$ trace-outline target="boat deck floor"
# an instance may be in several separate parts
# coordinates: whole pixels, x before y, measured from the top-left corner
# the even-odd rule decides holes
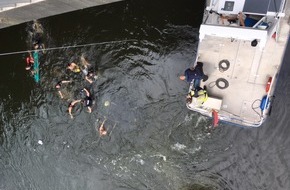
[[[268,41],[264,49],[261,49],[258,44],[256,47],[252,47],[250,41],[238,40],[212,36],[206,36],[201,43],[200,41],[198,60],[204,63],[204,73],[208,75],[209,79],[205,82],[201,84],[201,86],[206,85],[207,87],[209,96],[216,97],[222,99],[222,103],[221,110],[237,115],[249,121],[257,122],[260,120],[260,116],[254,111],[253,107],[259,107],[260,101],[266,93],[265,88],[269,77],[274,77],[275,74],[280,66],[282,59],[286,40],[281,42],[277,41],[273,38]],[[229,84],[228,88],[222,89],[218,88],[215,84],[215,81],[219,78],[223,78],[227,80]],[[223,60],[228,60],[230,64],[229,68],[222,73],[219,68],[219,62]],[[281,30],[282,38],[285,38],[285,34]],[[261,112],[259,108],[255,111]],[[224,83],[220,83],[222,87]],[[288,37],[288,32],[286,38]]]

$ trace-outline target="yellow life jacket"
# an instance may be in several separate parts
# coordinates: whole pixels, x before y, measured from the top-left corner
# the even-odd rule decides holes
[[[79,67],[80,66],[75,66],[72,71],[76,73],[80,72],[81,71]]]
[[[206,100],[207,102],[208,96],[207,91],[202,89],[198,91],[198,97],[195,97],[194,94],[194,90],[191,90],[190,93],[191,98],[192,96],[192,100],[191,104],[194,104],[196,106],[202,106],[202,105]]]

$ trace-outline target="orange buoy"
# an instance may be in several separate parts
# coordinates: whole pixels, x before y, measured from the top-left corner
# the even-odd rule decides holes
[[[218,125],[219,120],[218,117],[218,112],[214,110],[212,110],[213,124],[212,122],[213,127],[217,127]]]
[[[267,93],[268,93],[271,85],[272,79],[272,77],[269,77],[268,81],[266,85],[266,90],[265,88],[266,92]]]

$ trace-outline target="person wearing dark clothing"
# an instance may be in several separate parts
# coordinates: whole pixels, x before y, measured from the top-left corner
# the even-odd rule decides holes
[[[86,94],[86,95],[82,102],[83,102],[84,106],[88,108],[88,112],[91,113],[92,112],[92,108],[91,108],[93,104],[93,101],[89,92],[85,87],[83,90]]]
[[[184,75],[180,76],[181,81],[182,80],[185,80],[190,83],[194,83],[194,87],[197,88],[199,85],[200,87],[200,81],[203,80],[205,82],[208,78],[208,76],[204,74],[203,69],[203,63],[201,62],[197,62],[196,66],[194,67],[189,68],[185,70]]]

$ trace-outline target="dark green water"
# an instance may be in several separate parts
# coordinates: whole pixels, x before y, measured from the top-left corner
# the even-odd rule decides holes
[[[210,129],[211,121],[187,110],[185,106],[185,96],[188,86],[177,78],[195,59],[198,40],[198,28],[201,22],[204,3],[186,0],[178,1],[169,0],[153,1],[126,1],[82,10],[39,20],[45,30],[45,43],[47,47],[69,46],[78,44],[101,43],[96,45],[77,48],[66,48],[50,51],[41,57],[41,81],[39,85],[34,82],[29,72],[25,71],[25,54],[20,54],[0,57],[1,68],[0,73],[0,109],[1,113],[0,128],[0,189],[10,190],[23,189],[77,189],[113,189],[161,189],[199,190],[232,189],[289,189],[289,162],[290,156],[288,106],[290,102],[289,64],[285,63],[281,75],[271,118],[261,128],[249,130],[221,124],[217,129]],[[0,30],[1,43],[0,52],[20,51],[30,48],[28,30],[32,23],[27,23]],[[81,76],[72,74],[66,70],[67,63],[74,61],[78,62],[81,55],[85,56],[89,63],[93,65],[99,77],[91,86]],[[80,88],[87,87],[93,95],[95,103],[92,114],[87,113],[85,108],[78,105],[73,112],[75,119],[70,119],[67,112],[67,106],[72,99],[78,99]],[[65,99],[61,101],[54,87],[55,83],[63,79],[73,79],[73,83],[64,88]],[[109,135],[100,138],[96,128],[107,117],[106,127]],[[105,101],[110,101],[110,106],[104,106]]]

